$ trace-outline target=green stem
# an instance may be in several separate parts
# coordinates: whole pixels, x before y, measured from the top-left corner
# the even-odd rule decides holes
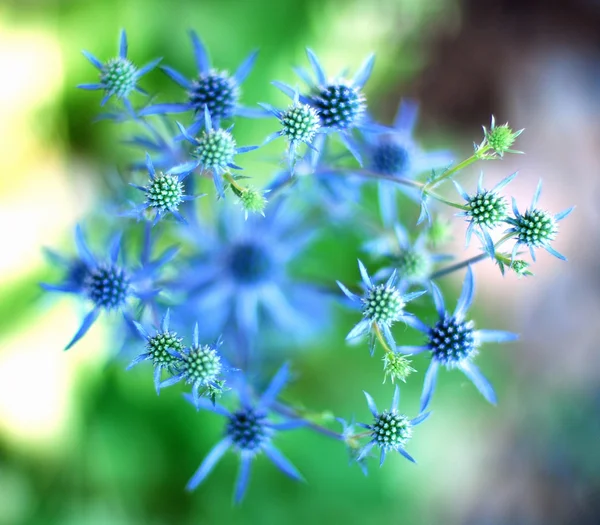
[[[383,336],[383,335],[379,327],[376,322],[373,322],[372,326],[378,340],[386,353],[394,353],[389,347]]]
[[[472,156],[464,160],[458,164],[442,173],[440,177],[426,184],[423,189],[424,193],[429,194],[430,191],[436,187],[442,182],[453,176],[456,173],[477,161],[482,159],[484,154],[492,148],[486,144],[486,145],[477,150]]]
[[[232,187],[232,189],[237,196],[239,197],[241,193],[245,192],[246,190],[247,189],[242,186],[240,186],[230,173],[226,173],[224,174],[224,178]]]

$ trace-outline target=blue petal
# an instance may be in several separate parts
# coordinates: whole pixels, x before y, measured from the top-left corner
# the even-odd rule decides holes
[[[131,368],[144,361],[148,360],[152,358],[152,355],[149,353],[144,353],[139,355],[131,361],[131,363],[127,366],[126,370],[130,370]]]
[[[94,257],[88,247],[84,237],[83,231],[80,225],[78,223],[75,230],[75,241],[77,250],[79,255],[86,265],[92,267],[96,265]]]
[[[514,341],[520,337],[516,334],[510,332],[498,330],[491,330],[484,329],[478,330],[474,334],[479,342],[484,343],[501,343]]]
[[[397,352],[404,354],[411,355],[416,355],[425,351],[429,351],[431,349],[427,346],[423,345],[424,346],[401,346],[397,347]]]
[[[424,412],[419,415],[410,421],[410,422],[412,426],[416,426],[423,422],[424,421],[431,415],[431,411],[427,411],[429,412]]]
[[[556,221],[559,221],[563,219],[569,215],[575,208],[575,206],[573,206],[555,215],[555,217],[554,217]]]
[[[40,283],[41,288],[47,291],[53,292],[72,293],[77,293],[80,291],[80,287],[73,284],[68,283],[60,284]]]
[[[557,251],[549,245],[544,245],[544,250],[545,248],[547,252],[561,260],[565,261],[568,259],[563,255]]]
[[[242,454],[241,459],[240,467],[236,484],[235,495],[235,503],[240,503],[244,496],[247,488],[249,477],[251,464],[252,460],[252,456],[246,454]]]
[[[454,314],[455,317],[462,320],[472,303],[474,295],[474,279],[471,266],[468,265],[463,286]]]
[[[396,343],[394,338],[388,325],[383,323],[378,323],[379,327],[380,327],[385,340],[392,351],[396,352]]]
[[[264,450],[265,453],[270,460],[284,473],[291,478],[300,481],[305,481],[301,475],[291,462],[276,448],[272,445],[268,445]]]
[[[406,303],[410,302],[423,295],[427,293],[427,291],[425,290],[421,290],[419,291],[413,292],[406,294],[402,295],[402,300]]]
[[[187,90],[191,89],[191,83],[188,79],[178,72],[172,68],[168,66],[161,66],[161,70],[167,74],[170,78],[183,88]]]
[[[355,75],[353,80],[353,84],[358,87],[362,88],[370,77],[373,67],[375,59],[375,55],[371,54],[365,60]]]
[[[104,86],[100,84],[96,83],[94,84],[80,84],[76,86],[77,88],[87,90],[99,90],[104,89]]]
[[[407,135],[411,135],[417,120],[419,107],[416,103],[410,100],[402,99],[399,105],[394,122],[394,128],[399,131]]]
[[[339,281],[335,281],[344,294],[351,300],[357,302],[355,301],[360,301],[360,297],[355,294],[352,292]]]
[[[213,126],[211,116],[207,104],[205,104],[204,107],[204,123],[206,131],[209,132],[213,131]]]
[[[212,448],[186,486],[186,490],[190,491],[195,489],[206,477],[211,471],[231,445],[231,438],[224,438]]]
[[[89,52],[85,50],[82,51],[83,54],[97,69],[102,70],[103,68],[103,64],[93,55]]]
[[[248,75],[251,71],[253,67],[259,52],[260,51],[256,50],[249,55],[239,67],[233,76],[239,85],[246,79]]]
[[[141,68],[137,71],[137,76],[140,77],[146,74],[154,69],[162,60],[162,58],[158,58],[146,64]]]
[[[356,160],[362,168],[363,164],[361,155],[358,146],[352,137],[348,134],[344,132],[340,132],[339,135],[341,141],[348,150]]]
[[[150,337],[146,330],[143,327],[139,322],[133,320],[131,321],[138,332],[142,337],[144,339],[149,339]]]
[[[399,406],[400,398],[400,391],[398,385],[396,385],[395,388],[393,398],[390,409],[390,411],[397,411]]]
[[[514,173],[508,176],[502,180],[497,184],[494,187],[491,191],[493,192],[497,192],[498,191],[504,187],[514,179],[518,174],[518,172],[514,172]]]
[[[190,32],[190,36],[192,40],[196,65],[200,73],[208,73],[210,69],[210,63],[206,49],[196,32],[192,30]]]
[[[269,116],[268,112],[257,108],[253,108],[237,105],[234,111],[234,115],[246,118],[264,118]]]
[[[358,462],[364,459],[369,453],[374,446],[376,444],[372,441],[363,447],[360,452],[356,460]]]
[[[360,259],[359,258],[358,263],[359,269],[361,277],[364,283],[368,288],[372,288],[373,284],[364,265]]]
[[[533,209],[535,208],[538,202],[539,198],[541,194],[542,186],[542,181],[541,178],[538,184],[532,200],[531,207]]]
[[[420,412],[424,412],[428,406],[430,402],[436,386],[437,380],[437,376],[439,367],[439,363],[436,359],[432,359],[430,364],[425,375],[423,390],[421,397],[420,404]]]
[[[487,379],[482,374],[477,366],[468,361],[463,361],[458,366],[463,372],[473,383],[488,402],[495,405],[498,402],[493,388]]]
[[[362,391],[365,395],[369,409],[373,416],[375,417],[379,414],[378,413],[377,407],[371,395],[369,394],[365,391]]]
[[[115,264],[117,263],[121,248],[121,242],[122,234],[118,232],[114,237],[110,243],[109,252],[111,263]]]
[[[295,89],[287,84],[279,81],[272,81],[271,84],[278,88],[278,89],[291,98],[293,98],[295,94]]]
[[[180,373],[180,374],[175,375],[159,383],[159,390],[175,385],[183,379],[184,379],[184,373]]]
[[[416,464],[416,460],[411,456],[409,455],[407,451],[400,447],[398,447],[397,450],[400,454],[410,461]]]
[[[241,146],[243,147],[238,147],[236,150],[237,153],[240,154],[246,153],[257,149],[260,147],[258,146]]]
[[[378,199],[380,216],[384,226],[389,227],[398,220],[396,188],[391,183],[380,181],[378,185]]]
[[[443,318],[446,314],[446,310],[444,301],[443,296],[440,290],[436,284],[432,280],[430,283],[432,291],[432,295],[433,297],[436,310],[440,318]]]
[[[309,61],[314,72],[319,85],[324,86],[327,81],[326,75],[316,55],[311,49],[307,48],[306,51]]]
[[[232,415],[228,410],[218,403],[214,403],[205,398],[200,398],[197,403],[194,400],[192,395],[188,393],[183,394],[185,399],[193,405],[197,410],[201,409],[209,411],[225,417],[229,417]]]
[[[458,192],[464,200],[468,201],[469,200],[469,196],[462,187],[457,181],[453,180],[454,185]]]
[[[79,329],[73,338],[65,348],[65,351],[69,349],[83,337],[98,317],[100,313],[100,308],[95,308],[87,314],[82,323]]]
[[[271,406],[290,378],[289,367],[289,363],[284,363],[272,379],[269,385],[260,398],[259,405],[265,407]]]
[[[353,328],[348,334],[345,339],[348,341],[360,337],[364,335],[368,332],[372,322],[367,319],[363,319],[353,327]]]
[[[122,58],[127,58],[128,46],[127,42],[127,38],[125,30],[122,30],[120,35],[119,56]]]
[[[144,108],[138,112],[138,116],[145,116],[161,114],[182,113],[190,110],[191,108],[190,104],[174,103],[164,103],[150,106]]]
[[[169,331],[170,319],[170,310],[168,307],[161,321],[161,329],[164,333]]]

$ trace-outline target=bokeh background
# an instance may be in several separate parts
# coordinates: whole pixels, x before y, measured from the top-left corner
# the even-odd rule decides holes
[[[3,0],[0,9],[0,525],[114,525],[296,523],[494,525],[600,524],[600,358],[599,347],[598,208],[600,161],[600,2],[593,0],[207,0],[199,1],[127,0]],[[379,56],[367,93],[373,114],[388,122],[401,96],[414,97],[422,106],[418,136],[424,145],[449,147],[464,156],[494,112],[498,120],[526,130],[518,144],[527,154],[484,166],[490,182],[520,170],[511,190],[526,204],[541,176],[545,182],[544,205],[554,213],[576,203],[577,210],[563,225],[556,247],[571,258],[567,264],[541,254],[534,279],[502,278],[490,263],[477,267],[477,320],[483,325],[520,332],[520,344],[488,348],[477,361],[498,389],[500,405],[490,408],[460,373],[443,373],[433,406],[435,417],[418,429],[409,447],[419,466],[391,457],[381,470],[372,464],[368,478],[348,462],[343,446],[306,430],[289,433],[279,444],[309,481],[301,486],[287,480],[267,460],[257,460],[247,499],[242,507],[231,507],[231,495],[237,464],[230,453],[198,491],[187,494],[182,488],[221,432],[220,419],[196,412],[182,401],[180,390],[165,391],[157,398],[145,373],[126,373],[114,354],[106,324],[99,324],[72,352],[61,352],[82,314],[71,300],[44,296],[36,283],[57,276],[42,256],[42,245],[71,250],[72,228],[110,191],[111,174],[125,159],[118,128],[106,122],[92,123],[98,112],[99,96],[73,88],[77,83],[94,81],[94,71],[79,52],[85,47],[103,60],[115,53],[118,30],[124,26],[128,31],[132,56],[139,65],[159,55],[176,68],[191,72],[191,51],[186,31],[193,26],[202,36],[218,66],[233,68],[252,48],[259,47],[262,54],[244,89],[244,102],[278,101],[270,79],[293,80],[291,65],[304,64],[304,46],[313,47],[330,69],[355,68],[370,50]],[[382,403],[389,398],[390,385],[381,385],[381,369],[365,352],[342,344],[353,317],[339,310],[332,331],[293,358],[298,378],[286,395],[315,410],[365,420],[368,416],[361,389],[368,389]],[[338,255],[330,278],[355,279],[356,238],[341,236],[343,258]],[[403,406],[409,414],[416,410],[426,361],[421,359],[403,391]],[[259,142],[272,129],[267,122],[239,122],[240,143]],[[158,71],[150,77],[154,90],[176,97],[176,87]],[[248,168],[266,180],[270,163],[258,154]],[[326,262],[335,255],[326,241],[310,255]],[[463,253],[463,229],[455,220],[453,252]],[[451,299],[460,282],[444,282]]]

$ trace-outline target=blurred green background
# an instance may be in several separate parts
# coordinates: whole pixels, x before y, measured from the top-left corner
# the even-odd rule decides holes
[[[75,84],[94,81],[95,71],[80,54],[84,47],[103,60],[115,54],[119,28],[127,28],[132,59],[140,65],[157,56],[188,75],[192,73],[191,47],[186,32],[191,27],[200,33],[218,67],[233,69],[252,48],[262,50],[255,69],[244,85],[243,103],[282,102],[269,80],[293,81],[292,65],[305,64],[304,46],[313,47],[329,70],[354,69],[371,50],[377,53],[376,69],[367,90],[369,106],[378,117],[389,120],[401,95],[422,98],[424,117],[418,135],[424,143],[467,151],[492,113],[528,129],[527,160],[506,161],[490,175],[499,179],[520,167],[529,172],[516,194],[528,198],[540,175],[547,179],[547,203],[555,211],[576,203],[581,206],[574,224],[593,238],[590,171],[598,167],[597,153],[591,145],[569,150],[579,164],[556,158],[561,149],[544,130],[561,129],[563,144],[574,145],[579,130],[598,134],[597,107],[584,96],[598,81],[572,73],[570,56],[579,61],[579,72],[599,63],[584,39],[591,15],[569,21],[576,40],[560,30],[561,11],[531,3],[488,2],[490,17],[474,3],[449,0],[207,0],[199,1],[126,0],[54,1],[17,0],[0,4],[0,411],[0,525],[104,525],[337,523],[354,524],[599,524],[600,369],[594,337],[597,315],[596,240],[576,251],[566,229],[557,247],[575,259],[567,265],[543,257],[535,280],[502,279],[491,264],[478,269],[477,321],[483,325],[522,332],[521,344],[486,348],[477,362],[499,391],[500,406],[490,408],[460,373],[442,373],[431,420],[417,430],[409,448],[419,465],[392,456],[381,470],[373,460],[368,478],[348,462],[344,446],[307,430],[289,432],[277,442],[309,482],[295,485],[263,458],[256,461],[246,501],[240,508],[230,505],[238,460],[230,453],[195,493],[184,492],[185,484],[222,431],[220,418],[198,413],[181,400],[181,389],[173,388],[156,397],[145,370],[128,373],[109,359],[113,352],[105,325],[101,324],[71,353],[60,351],[82,315],[71,300],[43,297],[36,283],[55,276],[42,257],[41,246],[61,247],[69,253],[73,226],[109,190],[110,170],[127,160],[120,130],[107,122],[91,123],[98,114],[100,95],[76,90]],[[381,365],[361,347],[346,347],[342,340],[355,318],[339,310],[335,330],[294,359],[298,378],[284,396],[317,410],[368,421],[362,388],[370,391],[382,407],[392,397],[390,384],[381,385]],[[322,241],[312,256],[335,262],[332,278],[355,279],[356,238],[339,236],[335,246]],[[415,414],[427,360],[414,360],[418,371],[402,389],[404,411]],[[237,124],[240,144],[256,143],[273,130],[273,122],[241,121]],[[148,81],[164,100],[176,100],[178,89],[158,71]],[[248,170],[265,181],[273,170],[268,156],[276,147],[249,160]],[[461,224],[457,226],[452,252],[463,253]],[[540,37],[521,41],[515,35],[528,32]],[[446,282],[450,301],[458,282]]]

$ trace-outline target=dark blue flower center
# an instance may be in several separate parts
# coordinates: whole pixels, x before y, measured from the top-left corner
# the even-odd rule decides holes
[[[128,277],[122,269],[116,266],[101,266],[90,271],[85,280],[85,288],[90,299],[94,302],[96,306],[108,309],[113,309],[122,306],[126,299],[129,291],[130,283]]]
[[[470,357],[476,353],[477,349],[475,342],[473,326],[472,322],[460,321],[452,316],[446,315],[443,319],[439,320],[435,326],[430,329],[429,334],[429,346],[433,352],[433,357],[443,364],[450,366],[454,366],[461,361]]]
[[[313,99],[313,103],[315,107],[319,112],[323,126],[340,129],[347,129],[357,125],[362,117],[366,107],[364,97],[359,89],[345,84],[333,84],[321,88],[318,93]]]
[[[228,73],[211,70],[209,73],[200,75],[192,84],[189,94],[189,99],[195,112],[200,113],[204,113],[204,107],[207,106],[210,114],[214,119],[227,119],[233,117],[239,98],[239,88],[237,83],[234,78],[230,77]]]
[[[374,146],[371,155],[371,161],[374,171],[387,175],[398,175],[408,173],[410,169],[410,154],[407,148],[397,143],[390,141],[383,141]]]
[[[271,256],[264,245],[249,242],[245,242],[236,245],[232,248],[229,259],[229,266],[234,279],[243,284],[254,284],[262,282],[268,279],[273,265]]]
[[[268,442],[273,430],[266,425],[266,416],[251,409],[241,409],[231,414],[226,429],[226,436],[232,439],[233,442],[239,449],[249,451],[257,451]]]

